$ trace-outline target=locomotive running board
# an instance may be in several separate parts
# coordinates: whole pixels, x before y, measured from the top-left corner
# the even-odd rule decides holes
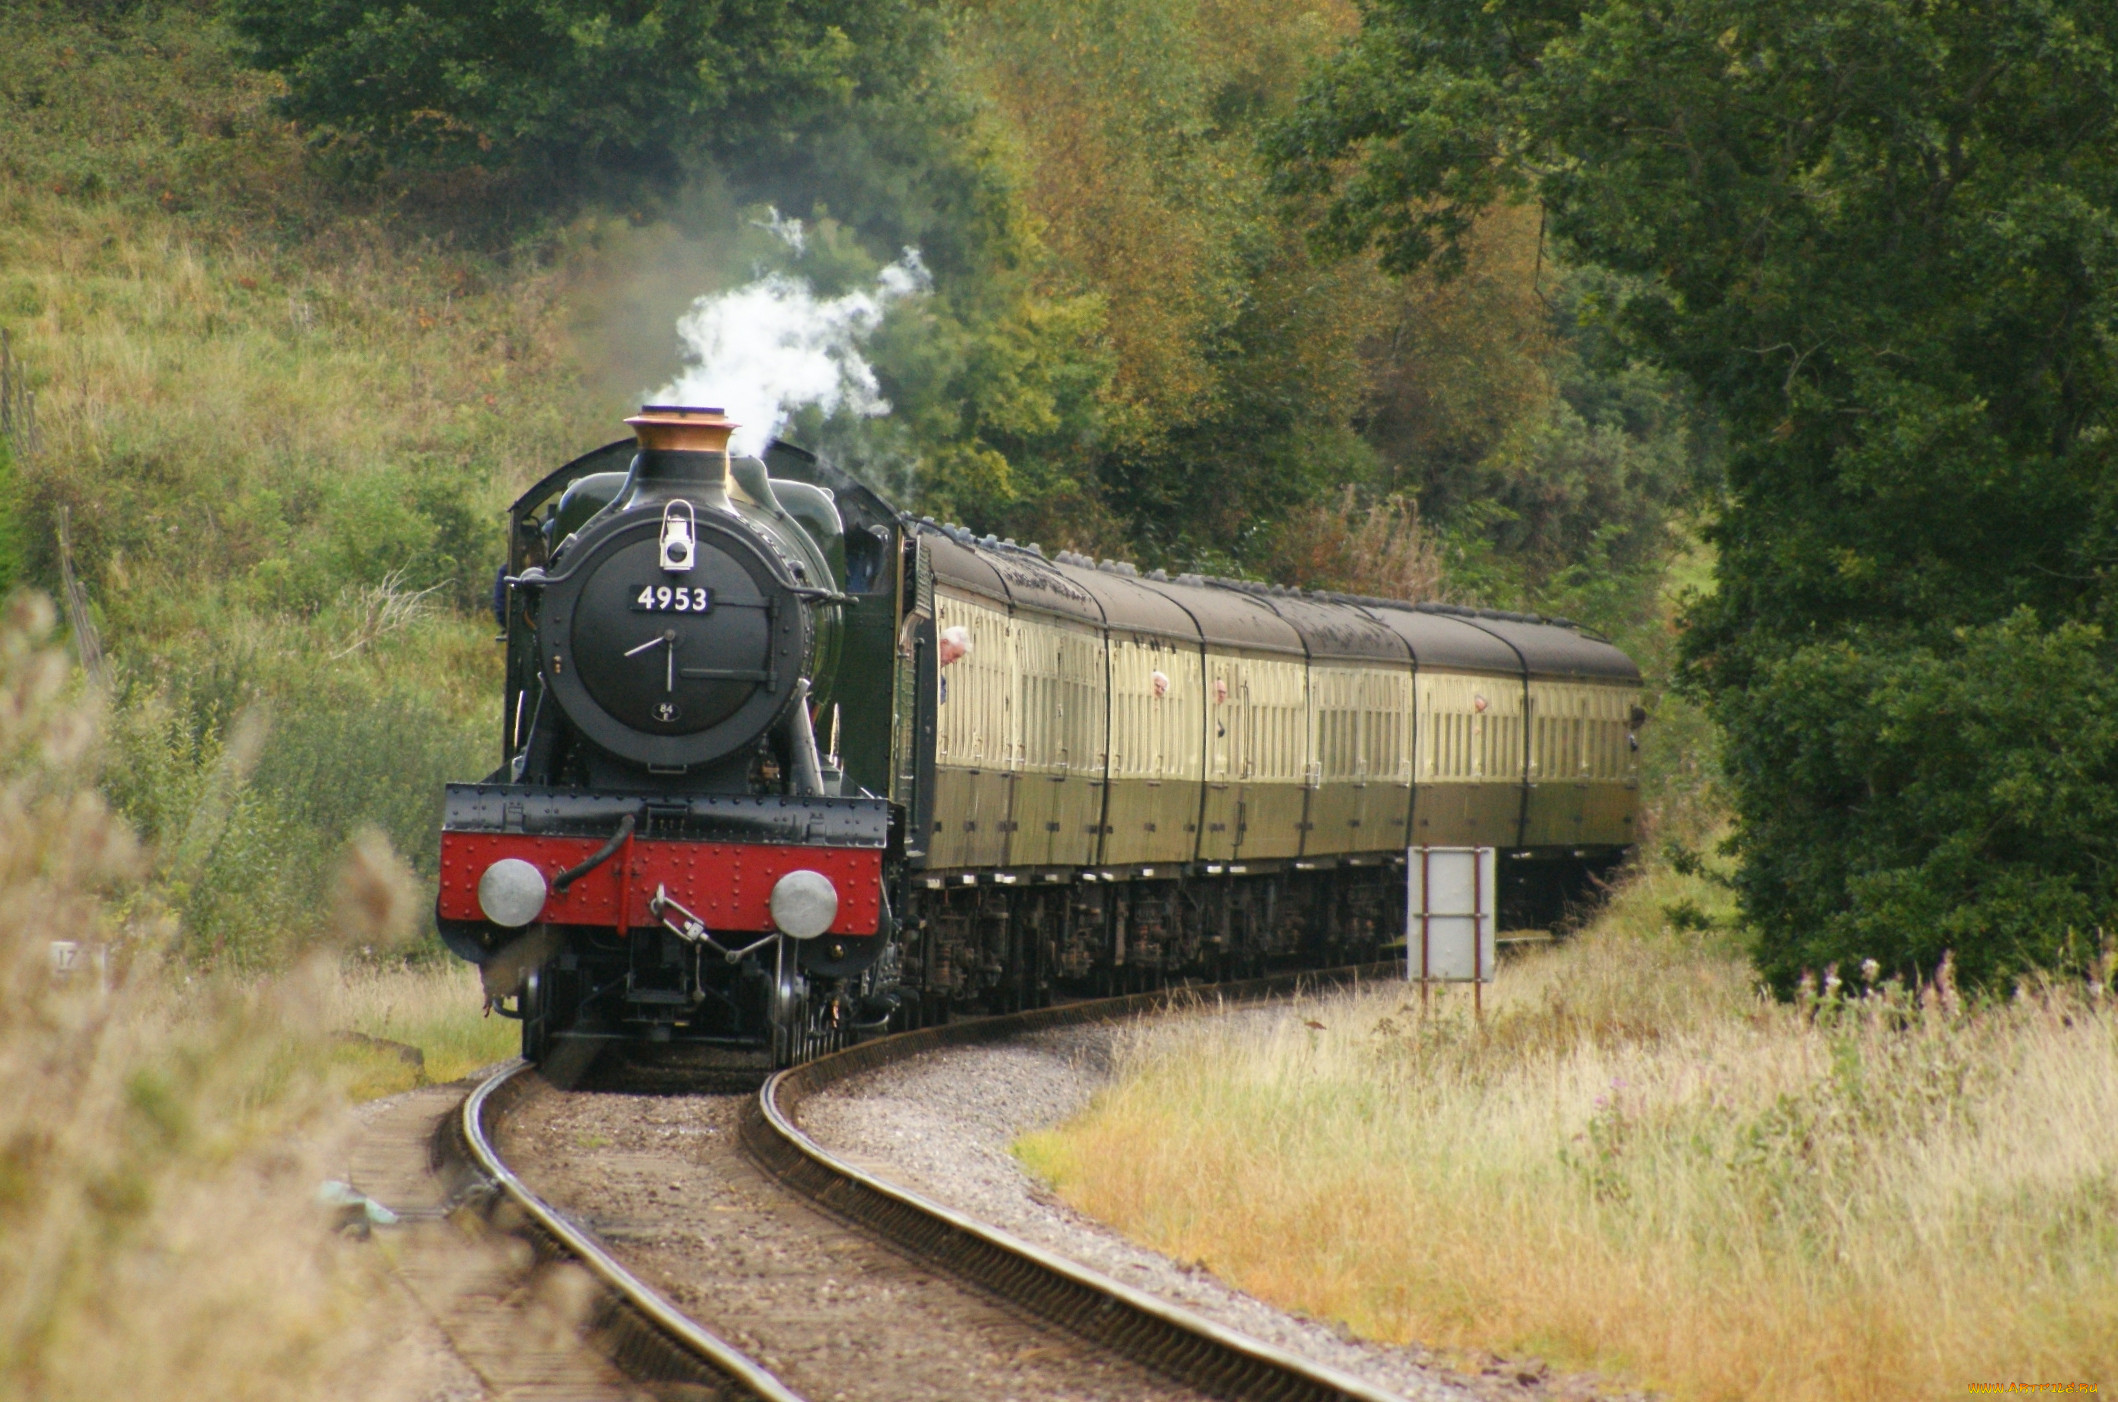
[[[624,816],[643,817],[640,836],[705,842],[881,848],[888,844],[889,801],[865,798],[591,792],[527,785],[474,783],[446,785],[443,831],[607,838]]]

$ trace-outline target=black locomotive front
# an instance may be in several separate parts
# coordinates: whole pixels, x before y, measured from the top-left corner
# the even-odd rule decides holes
[[[773,479],[762,461],[729,456],[730,423],[718,410],[651,406],[630,420],[638,442],[624,473],[575,470],[555,500],[518,505],[516,570],[502,582],[511,676],[506,766],[482,784],[450,786],[442,841],[441,930],[453,949],[481,966],[490,1003],[525,1020],[525,1054],[540,1057],[559,1033],[769,1045],[784,1063],[888,1016],[893,975],[880,955],[890,923],[882,876],[891,823],[884,799],[840,794],[842,765],[819,745],[815,716],[838,714],[836,667],[854,563],[832,492],[809,483]],[[886,552],[889,539],[861,538],[868,556]],[[878,582],[872,558],[860,583]]]

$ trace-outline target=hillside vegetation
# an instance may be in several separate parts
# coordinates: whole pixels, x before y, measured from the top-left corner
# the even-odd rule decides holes
[[[0,1128],[0,1387],[35,1397],[347,1395],[347,1361],[393,1328],[359,1259],[296,1250],[317,1162],[284,1146],[409,1074],[325,1037],[342,1029],[417,1043],[441,1076],[497,1056],[507,1032],[410,932],[431,901],[440,789],[497,761],[491,590],[502,506],[674,377],[693,299],[773,282],[823,300],[864,292],[892,267],[905,288],[859,348],[891,413],[798,406],[789,428],[918,510],[1053,548],[1313,585],[1566,612],[1614,635],[1647,669],[1645,872],[1583,938],[1509,968],[1485,1025],[1371,992],[1261,1023],[1206,1020],[1141,1037],[1110,1096],[1024,1153],[1081,1206],[1263,1293],[1384,1336],[1536,1350],[1709,1397],[1885,1396],[2112,1370],[2114,1085],[2106,930],[2118,927],[2118,702],[2111,609],[2118,92],[2109,4],[1480,0],[668,0],[19,0],[0,8],[0,326],[20,373],[0,439],[0,584],[85,597],[70,675],[28,594],[0,630],[0,972],[11,1095]],[[110,981],[50,978],[55,935],[114,947]],[[277,1237],[228,1233],[260,1204]]]
[[[608,79],[684,83],[672,51],[641,41],[571,57],[507,48],[472,94],[423,58],[365,109],[317,97],[340,65],[483,44],[479,5],[462,6],[465,28],[413,32],[325,8],[264,3],[91,5],[35,0],[0,19],[0,321],[35,393],[40,433],[11,516],[26,579],[56,589],[60,518],[112,667],[108,790],[146,837],[196,953],[240,963],[274,959],[302,937],[348,837],[372,824],[428,876],[440,783],[490,768],[497,658],[484,612],[505,501],[564,458],[622,433],[617,420],[677,368],[676,318],[690,300],[776,268],[830,296],[862,284],[905,243],[920,247],[932,289],[894,310],[866,350],[895,413],[881,419],[797,417],[796,430],[883,481],[907,505],[1057,546],[1332,585],[1566,608],[1618,629],[1651,659],[1667,648],[1652,602],[1673,544],[1670,511],[1704,469],[1707,443],[1670,385],[1618,362],[1570,312],[1590,285],[1539,254],[1535,216],[1502,209],[1480,224],[1465,278],[1392,280],[1367,259],[1319,260],[1298,211],[1270,196],[1258,134],[1291,104],[1299,71],[1353,31],[1346,8],[1139,0],[1099,5],[862,11],[806,59],[840,74],[742,99],[772,140],[714,144],[648,121]],[[543,127],[508,105],[507,83],[573,92],[572,117]],[[807,222],[799,252],[765,228],[782,215]],[[192,817],[202,803],[227,813],[208,843]]]
[[[340,844],[364,824],[379,825],[402,852],[426,853],[440,779],[478,773],[491,747],[485,713],[496,670],[486,627],[470,612],[489,574],[504,487],[546,468],[552,439],[578,444],[606,431],[560,364],[552,274],[492,278],[493,264],[386,228],[385,210],[350,207],[317,185],[298,139],[265,109],[272,85],[235,67],[212,24],[184,9],[97,25],[59,11],[11,6],[0,20],[0,315],[34,386],[42,450],[20,466],[17,507],[32,580],[57,584],[57,520],[62,512],[113,670],[109,789],[147,839],[200,951],[243,961],[273,956],[314,928]],[[194,819],[213,785],[226,818],[208,834]]]

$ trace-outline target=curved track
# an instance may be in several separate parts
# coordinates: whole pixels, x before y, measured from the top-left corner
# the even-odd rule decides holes
[[[602,1290],[590,1322],[593,1333],[623,1371],[639,1381],[691,1383],[711,1389],[715,1396],[771,1402],[804,1402],[803,1398],[727,1342],[698,1325],[626,1268],[597,1241],[550,1206],[514,1173],[491,1142],[487,1116],[503,1108],[506,1096],[534,1066],[517,1059],[471,1092],[451,1126],[475,1171],[486,1179],[497,1198],[488,1212],[503,1229],[528,1237],[543,1258],[572,1260],[589,1271]]]
[[[1261,1342],[1014,1237],[859,1169],[822,1148],[800,1126],[800,1109],[809,1096],[877,1068],[943,1047],[993,1042],[1048,1028],[1118,1019],[1175,1006],[1190,997],[1246,1002],[1384,971],[1376,967],[1281,976],[1179,992],[1132,995],[953,1023],[869,1042],[772,1076],[741,1117],[743,1147],[771,1179],[936,1272],[966,1282],[1103,1353],[1122,1358],[1194,1395],[1234,1398],[1391,1400],[1393,1396],[1352,1376]],[[548,1204],[505,1163],[494,1145],[495,1125],[525,1084],[526,1063],[507,1066],[466,1099],[454,1133],[473,1170],[490,1185],[493,1214],[504,1227],[530,1237],[542,1256],[576,1260],[597,1280],[602,1295],[590,1322],[600,1343],[624,1371],[640,1381],[687,1383],[728,1398],[797,1399],[802,1395],[738,1348],[703,1327],[618,1261],[593,1236]]]

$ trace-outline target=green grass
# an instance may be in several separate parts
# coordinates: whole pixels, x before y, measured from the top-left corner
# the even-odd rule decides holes
[[[334,1031],[358,1034],[392,1046],[340,1041],[335,1058],[354,1074],[350,1092],[357,1098],[371,1098],[422,1085],[447,1083],[515,1056],[520,1048],[520,1023],[482,1013],[483,995],[478,976],[469,966],[453,962],[422,968],[350,969],[331,998],[328,1016]],[[393,1049],[398,1046],[416,1048],[423,1054],[423,1069],[415,1072]]]

